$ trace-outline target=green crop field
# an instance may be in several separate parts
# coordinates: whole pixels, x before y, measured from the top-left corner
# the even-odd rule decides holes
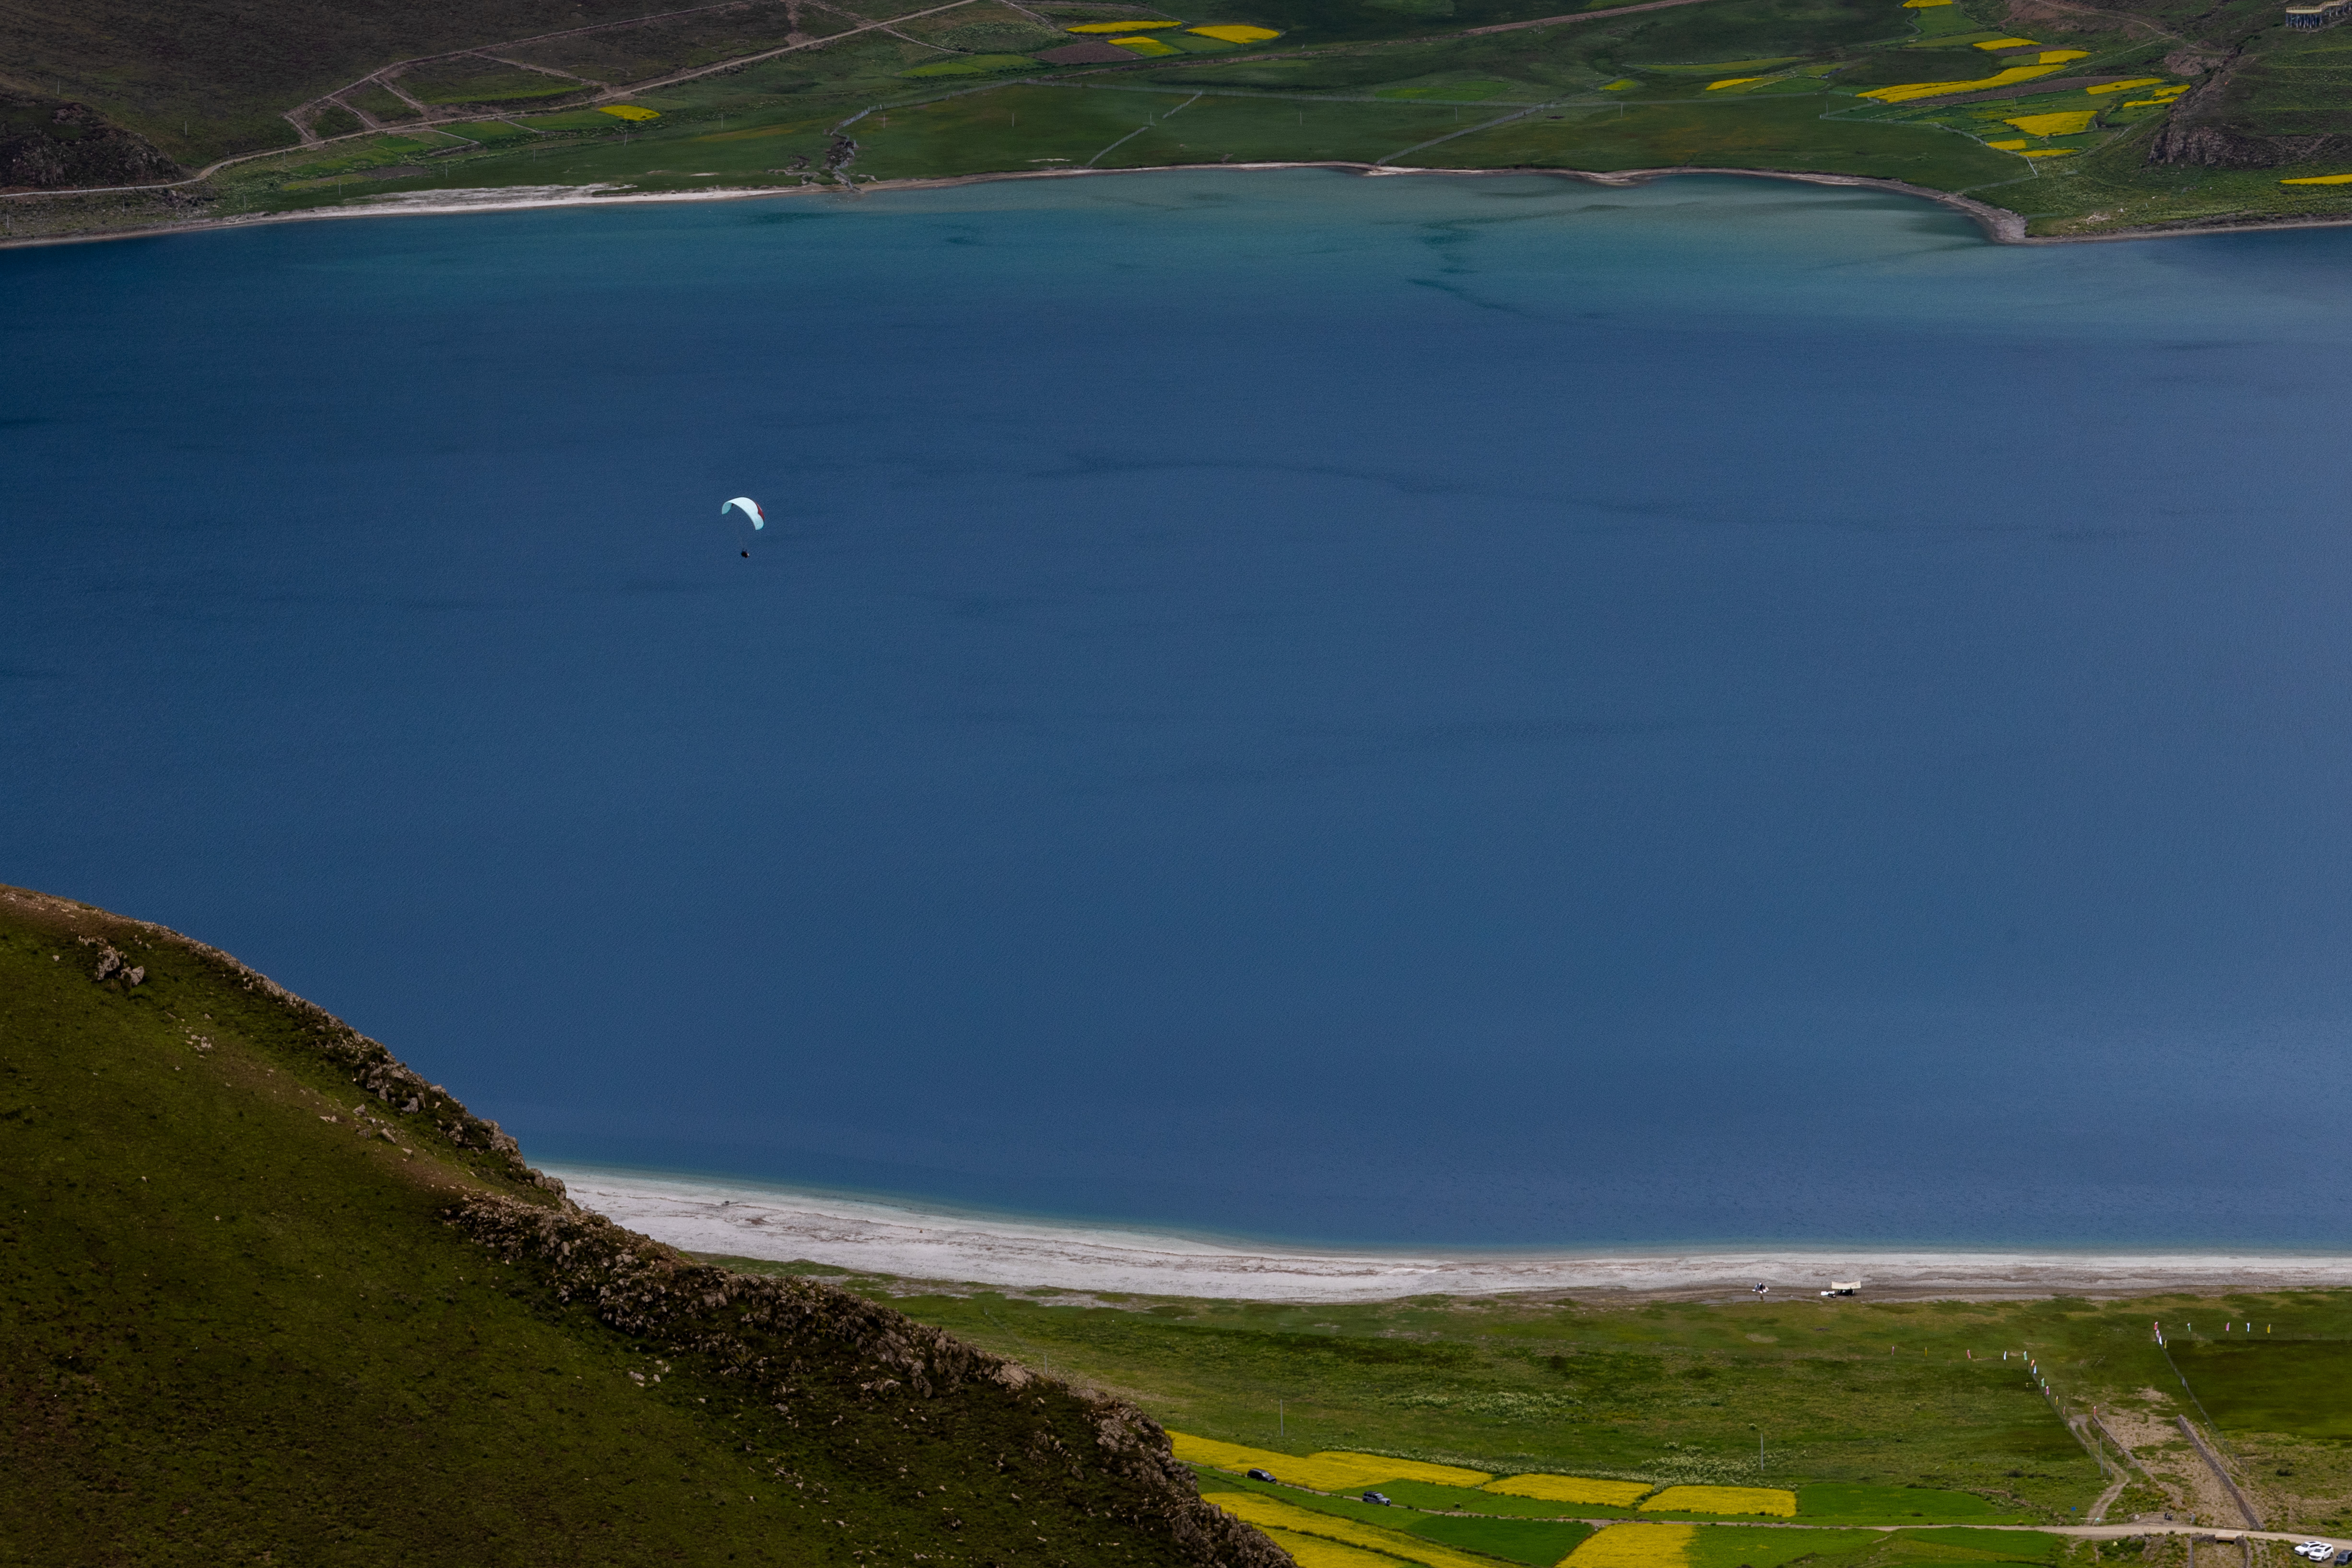
[[[2245,1343],[2202,1342],[2175,1345],[2174,1361],[2206,1410],[2226,1430],[2276,1433],[2336,1441],[2352,1440],[2352,1340],[2283,1341],[2256,1337]]]
[[[2047,1534],[1962,1529],[1917,1531],[1898,1538],[1906,1547],[1926,1557],[1933,1556],[1948,1561],[1967,1561],[1980,1558],[2002,1562],[2047,1563],[2058,1556],[2063,1538]]]
[[[1030,87],[959,98],[895,112],[870,132],[858,167],[887,178],[909,176],[926,169],[959,174],[1007,166],[1042,168],[1048,159],[1074,165],[1120,168],[1282,158],[1367,162],[1389,155],[1456,124],[1452,107],[1383,101],[1291,101],[1263,97]]]
[[[1580,167],[1601,171],[1673,165],[1846,172],[1960,191],[2016,176],[2015,162],[1967,139],[1917,127],[1823,120],[1820,105],[1807,98],[1751,96],[1714,103],[1628,104],[1554,117],[1530,117],[1447,142],[1402,161],[1411,163],[1451,167]]]
[[[1441,1544],[1496,1556],[1514,1562],[1548,1567],[1566,1557],[1591,1531],[1591,1528],[1576,1522],[1465,1517],[1456,1519],[1434,1518],[1407,1527],[1411,1533]]]
[[[1870,1523],[1906,1523],[1919,1520],[1990,1519],[2000,1512],[1995,1506],[1975,1494],[1914,1488],[1830,1483],[1797,1488],[1800,1516],[1809,1519]]]
[[[1858,1558],[1883,1546],[1880,1537],[1862,1532],[1801,1529],[1764,1531],[1727,1529],[1702,1529],[1695,1539],[1691,1553],[1692,1568],[1780,1568],[1791,1563],[1832,1563]]]
[[[1311,1515],[1401,1533],[1411,1539],[1544,1568],[1559,1563],[1594,1533],[1595,1525],[1581,1521],[1498,1516],[1482,1510],[1496,1494],[1454,1488],[1467,1502],[1405,1493],[1410,1482],[1381,1483],[1395,1506],[1364,1503],[1353,1496],[1324,1496],[1294,1485],[1252,1482],[1218,1470],[1200,1469],[1203,1496],[1247,1519],[1310,1535],[1318,1532]],[[1682,1568],[1782,1568],[1789,1563],[1859,1568],[1926,1568],[1929,1564],[2053,1563],[2071,1545],[2063,1536],[2039,1531],[1926,1528],[1893,1534],[1860,1528],[1763,1527],[1700,1523],[1679,1550]],[[1338,1523],[1325,1528],[1330,1538],[1372,1546],[1374,1540]],[[1412,1561],[1412,1544],[1391,1537],[1378,1541],[1378,1548]],[[1280,1511],[1269,1513],[1251,1500],[1265,1500]]]

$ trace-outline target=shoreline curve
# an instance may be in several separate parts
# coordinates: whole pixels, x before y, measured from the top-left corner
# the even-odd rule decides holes
[[[1863,1279],[1864,1300],[2108,1298],[2257,1289],[2352,1288],[2352,1254],[2241,1250],[1963,1248],[1773,1246],[1557,1250],[1329,1248],[1188,1236],[1170,1231],[972,1213],[699,1176],[549,1163],[579,1205],[685,1251],[982,1287],[1297,1302],[1370,1302],[1410,1297],[1570,1293],[1617,1301],[1743,1297],[1759,1281],[1780,1294],[1809,1297],[1835,1279]]]
[[[1964,195],[1878,177],[1830,173],[1682,165],[1605,172],[1526,166],[1467,169],[1398,166],[1340,161],[1276,161],[1116,169],[1068,168],[868,182],[852,186],[819,185],[643,192],[601,184],[574,186],[465,187],[356,199],[357,205],[55,236],[0,240],[1,250],[230,231],[284,223],[372,217],[439,216],[585,206],[824,196],[851,197],[871,193],[950,188],[987,183],[1146,174],[1322,169],[1375,178],[1421,176],[1471,178],[1540,175],[1614,188],[1630,188],[1676,176],[1731,176],[1876,190],[1926,200],[1969,216],[1990,243],[2018,246],[2055,246],[2352,226],[2352,217],[2201,222],[2145,226],[2093,235],[2030,237],[2021,215]],[[41,192],[8,194],[39,198]]]

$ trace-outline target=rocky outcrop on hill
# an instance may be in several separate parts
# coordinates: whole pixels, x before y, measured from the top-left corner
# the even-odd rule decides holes
[[[562,1300],[586,1305],[607,1327],[702,1361],[721,1378],[740,1383],[747,1402],[821,1426],[852,1407],[870,1417],[893,1418],[906,1443],[948,1442],[992,1452],[996,1471],[1031,1487],[1080,1483],[1116,1495],[1115,1519],[1172,1539],[1190,1562],[1225,1568],[1285,1568],[1291,1559],[1259,1531],[1203,1501],[1190,1470],[1173,1458],[1164,1429],[1131,1405],[1046,1378],[883,1306],[812,1279],[743,1275],[704,1264],[577,1207],[482,1194],[453,1205],[446,1217],[509,1265],[538,1268]]]
[[[2226,169],[2270,168],[2352,154],[2352,136],[2334,134],[2278,135],[2250,132],[2229,125],[2231,84],[2246,57],[2243,45],[2224,56],[2193,48],[2176,50],[2165,58],[2166,69],[2202,79],[2177,102],[2169,117],[2149,142],[2146,161],[2148,164]]]
[[[2245,134],[2210,124],[2185,123],[2177,120],[2161,129],[2149,143],[2148,163],[2225,169],[2259,169],[2352,156],[2352,137],[2336,135],[2266,136]]]
[[[435,1137],[455,1149],[487,1155],[503,1174],[561,1196],[562,1183],[527,1165],[515,1141],[494,1121],[476,1116],[440,1086],[432,1084],[397,1059],[386,1047],[226,953],[160,925],[126,919],[70,900],[26,889],[0,888],[0,898],[26,910],[39,910],[70,931],[83,947],[98,949],[91,973],[92,983],[123,990],[146,981],[148,967],[122,950],[165,944],[193,955],[222,980],[277,1003],[286,1019],[299,1031],[301,1045],[334,1065],[353,1085],[385,1106],[409,1137]]]
[[[446,1226],[499,1263],[497,1295],[523,1305],[538,1333],[581,1347],[583,1369],[621,1370],[621,1400],[666,1399],[717,1440],[747,1494],[768,1491],[777,1531],[810,1564],[919,1561],[986,1568],[1116,1561],[1190,1568],[1288,1568],[1292,1560],[1261,1532],[1204,1502],[1161,1428],[1136,1406],[1044,1376],[877,1303],[812,1279],[738,1273],[701,1262],[574,1205],[559,1183],[525,1164],[515,1141],[345,1023],[223,952],[164,929],[27,889],[0,887],[0,927],[39,935],[34,954],[114,1029],[131,1020],[142,1039],[193,1050],[212,1089],[268,1081],[300,1058],[299,1076],[333,1095],[221,1100],[239,1125],[247,1108],[345,1127],[359,1139],[435,1157],[358,1167],[404,1194],[376,1223],[415,1224],[449,1247]],[[634,1407],[583,1379],[577,1392],[608,1445],[635,1427]],[[477,1397],[509,1398],[513,1388],[473,1366],[450,1373]],[[333,1296],[326,1276],[298,1271],[274,1289]],[[382,1304],[343,1303],[375,1333]],[[520,1433],[544,1414],[523,1401],[511,1415]],[[357,1223],[339,1205],[319,1223]],[[394,1291],[393,1311],[415,1305]]]
[[[142,138],[110,123],[93,110],[79,103],[0,99],[0,189],[34,190],[86,188],[162,183],[184,178],[185,171]]]

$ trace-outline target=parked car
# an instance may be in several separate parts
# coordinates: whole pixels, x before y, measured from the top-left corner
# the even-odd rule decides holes
[[[1367,1503],[1386,1506],[1391,1505],[1389,1498],[1378,1491],[1367,1491],[1362,1494],[1361,1500]]]
[[[1248,1479],[1255,1480],[1272,1483],[1277,1479],[1272,1474],[1262,1468],[1251,1468],[1246,1473]]]
[[[2333,1560],[2338,1568],[2343,1568],[2347,1564],[2352,1564],[2352,1549],[2347,1549],[2337,1552]]]

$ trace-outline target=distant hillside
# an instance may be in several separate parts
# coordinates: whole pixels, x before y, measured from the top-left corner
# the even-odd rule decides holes
[[[635,0],[488,0],[459,9],[369,0],[323,9],[295,0],[0,0],[0,242],[437,200],[457,189],[541,200],[551,183],[604,195],[739,193],[971,176],[1275,163],[1430,170],[1564,170],[1617,175],[1698,167],[1885,181],[1955,198],[1998,236],[2054,237],[2352,218],[2352,70],[2342,28],[2289,26],[2284,0],[1192,0],[1160,18],[1118,0],[721,0],[684,6]],[[1069,27],[1149,33],[1068,45]]]
[[[142,139],[111,125],[87,107],[62,100],[25,98],[0,91],[0,188],[46,189],[177,180],[186,173]]]
[[[1276,1568],[1289,1559],[1263,1536],[1202,1503],[1160,1428],[1130,1405],[1082,1394],[829,1285],[711,1268],[578,1209],[521,1160],[513,1141],[348,1026],[220,953],[164,931],[33,892],[0,888],[0,1561],[47,1564],[1134,1563]]]
[[[0,89],[85,103],[190,164],[202,163],[226,152],[295,143],[298,136],[280,112],[401,58],[688,7],[634,0],[477,0],[462,7],[417,5],[410,0],[350,0],[330,6],[292,0],[0,0]]]

